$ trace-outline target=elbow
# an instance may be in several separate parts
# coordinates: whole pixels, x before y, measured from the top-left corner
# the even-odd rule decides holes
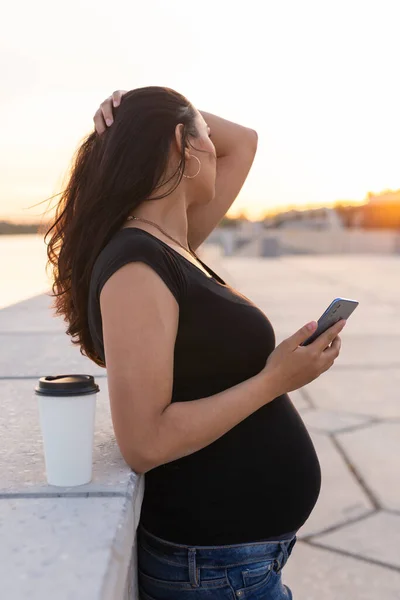
[[[128,465],[137,475],[141,475],[153,469],[156,465],[142,459],[130,459],[125,458],[125,461]]]
[[[120,448],[121,453],[125,461],[128,465],[135,473],[139,475],[144,474],[159,465],[154,461],[152,456],[150,456],[150,452],[139,451],[130,449],[124,449]]]
[[[255,130],[250,128],[246,128],[246,145],[250,150],[253,154],[255,154],[257,150],[258,144],[258,134]]]
[[[129,463],[126,461],[128,465],[136,475],[143,475],[155,467],[149,465],[142,462],[129,462]]]
[[[160,436],[157,422],[155,420],[149,428],[145,427],[142,432],[136,432],[133,434],[117,437],[118,446],[125,461],[136,474],[143,474],[163,464],[168,461],[167,457],[168,453],[166,448],[160,442]]]
[[[254,129],[249,129],[250,141],[251,146],[254,152],[255,153],[256,153],[258,145],[258,135],[257,131],[253,130]]]

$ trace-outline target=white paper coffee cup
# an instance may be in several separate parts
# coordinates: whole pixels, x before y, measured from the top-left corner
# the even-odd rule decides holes
[[[90,482],[92,478],[92,466],[95,416],[97,393],[100,389],[91,375],[66,375],[48,376],[40,378],[36,387],[35,392],[38,398],[40,423],[43,441],[46,475],[48,484],[56,486],[79,486]]]

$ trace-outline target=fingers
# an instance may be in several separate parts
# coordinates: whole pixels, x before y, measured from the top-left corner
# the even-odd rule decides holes
[[[96,112],[93,119],[95,127],[95,129],[98,134],[102,134],[107,128],[103,117],[103,114],[100,107]]]
[[[325,364],[324,365],[323,372],[329,369],[333,365],[335,360],[339,356],[341,347],[341,339],[338,335],[332,342],[330,346],[324,350],[321,356]]]
[[[107,128],[112,125],[114,121],[113,108],[117,108],[120,104],[123,95],[128,92],[124,90],[117,90],[110,96],[106,100],[102,102],[99,109],[97,110],[93,119],[96,131],[100,134],[104,132]]]
[[[346,324],[346,320],[343,319],[331,327],[317,338],[313,343],[317,352],[322,352],[329,346],[342,330]]]
[[[100,108],[101,108],[104,120],[107,126],[111,126],[114,121],[113,111],[113,107],[115,108],[119,106],[121,101],[122,96],[127,92],[123,90],[116,91],[101,104]]]
[[[337,358],[340,352],[341,346],[341,340],[340,336],[337,336],[332,342],[330,346],[324,350],[323,355],[325,355],[331,357],[335,360]]]
[[[290,337],[285,340],[284,341],[293,349],[297,348],[301,344],[309,338],[315,330],[318,325],[314,321],[304,326],[300,329],[294,334]]]
[[[107,126],[110,126],[113,122],[113,117],[112,104],[113,96],[109,96],[100,106],[101,111],[103,116],[103,118]]]
[[[124,90],[119,90],[114,92],[113,91],[112,98],[114,108],[118,107],[120,104],[122,96],[128,92]]]

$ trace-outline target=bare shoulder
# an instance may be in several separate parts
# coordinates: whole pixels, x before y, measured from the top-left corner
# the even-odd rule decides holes
[[[101,290],[100,299],[101,312],[114,308],[116,304],[122,309],[125,307],[132,308],[142,308],[145,312],[153,310],[157,307],[161,307],[165,306],[164,314],[173,312],[178,313],[178,303],[160,276],[149,266],[146,263],[138,261],[134,262],[132,261],[118,269],[107,281]],[[113,319],[117,316],[113,314]],[[146,300],[150,300],[149,304]]]

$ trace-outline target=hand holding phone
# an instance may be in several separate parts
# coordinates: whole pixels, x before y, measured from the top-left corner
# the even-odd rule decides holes
[[[358,301],[348,299],[339,297],[339,298],[334,299],[317,322],[318,326],[314,333],[300,345],[303,346],[307,346],[320,336],[324,332],[337,322],[343,319],[347,320],[359,303]]]
[[[316,330],[309,336],[309,327],[305,326],[281,342],[269,356],[262,373],[267,376],[277,396],[296,390],[308,384],[332,367],[340,352],[341,342],[339,335],[347,319],[358,305],[357,301],[337,297],[328,307],[318,321]],[[313,349],[301,348],[301,346],[307,346],[314,342]]]
[[[308,384],[332,367],[340,352],[341,342],[339,335],[345,324],[345,320],[341,320],[326,331],[308,347],[302,348],[302,342],[308,338],[310,329],[308,325],[301,328],[291,336],[282,341],[269,356],[263,372],[268,378],[270,384],[275,391],[276,396],[298,389]]]

